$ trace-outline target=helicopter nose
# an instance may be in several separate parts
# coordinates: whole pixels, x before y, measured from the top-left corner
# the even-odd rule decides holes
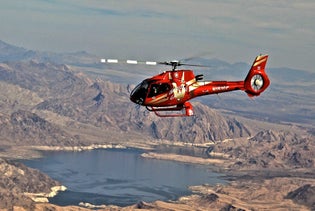
[[[130,100],[135,103],[141,105],[143,105],[145,97],[145,91],[138,86],[131,92],[130,96]]]
[[[144,100],[141,98],[137,98],[133,96],[130,96],[130,100],[135,103],[141,105],[143,104]]]
[[[141,105],[143,104],[144,100],[143,98],[136,93],[134,93],[130,95],[130,100],[135,103]]]

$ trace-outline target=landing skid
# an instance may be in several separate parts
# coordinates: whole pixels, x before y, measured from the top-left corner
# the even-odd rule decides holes
[[[180,105],[173,107],[152,107],[146,106],[147,110],[151,112],[154,112],[157,116],[162,117],[179,117],[192,116],[193,114],[193,109],[192,105],[188,102],[185,102],[184,105]],[[166,113],[170,111],[177,111],[179,112],[177,113]],[[185,109],[185,113],[181,112],[180,114],[179,111],[183,111],[181,110]],[[162,113],[163,112],[165,113]]]

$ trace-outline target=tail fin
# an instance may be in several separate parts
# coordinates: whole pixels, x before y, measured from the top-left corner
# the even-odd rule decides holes
[[[249,97],[258,96],[269,86],[270,82],[270,81],[266,73],[265,72],[265,67],[268,59],[268,55],[259,55],[261,56],[257,56],[251,67],[247,76],[245,79],[244,84],[244,88]]]

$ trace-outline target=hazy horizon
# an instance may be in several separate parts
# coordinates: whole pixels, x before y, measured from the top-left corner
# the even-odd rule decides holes
[[[147,1],[143,0],[131,1],[96,1],[70,0],[66,1],[58,0],[31,0],[27,1],[19,0],[2,2],[0,11],[1,23],[0,40],[28,49],[58,52],[71,52],[84,50],[102,57],[115,57],[119,58],[167,60],[184,58],[205,54],[209,58],[215,57],[230,62],[244,61],[250,64],[257,54],[266,53],[270,55],[269,67],[288,67],[314,71],[312,63],[315,52],[315,28],[314,15],[315,2],[309,0],[295,1],[291,0],[250,2],[242,0],[230,1],[205,0],[189,1]]]

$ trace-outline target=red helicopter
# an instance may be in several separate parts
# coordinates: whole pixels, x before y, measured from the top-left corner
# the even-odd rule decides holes
[[[245,91],[249,97],[259,96],[269,85],[270,81],[265,71],[268,55],[258,55],[254,61],[244,81],[203,81],[203,75],[197,75],[195,76],[192,70],[175,70],[179,66],[194,66],[199,67],[203,65],[184,64],[179,61],[163,62],[141,62],[134,60],[127,60],[126,63],[131,64],[138,64],[155,65],[159,64],[172,66],[172,70],[165,71],[160,74],[144,80],[133,89],[130,95],[130,100],[138,105],[145,106],[149,112],[153,112],[158,116],[163,117],[167,117],[190,116],[194,115],[193,106],[188,101],[196,97],[206,95],[215,94],[237,90]],[[101,63],[119,63],[119,61],[115,59],[101,59]],[[183,110],[186,112],[178,112]]]

